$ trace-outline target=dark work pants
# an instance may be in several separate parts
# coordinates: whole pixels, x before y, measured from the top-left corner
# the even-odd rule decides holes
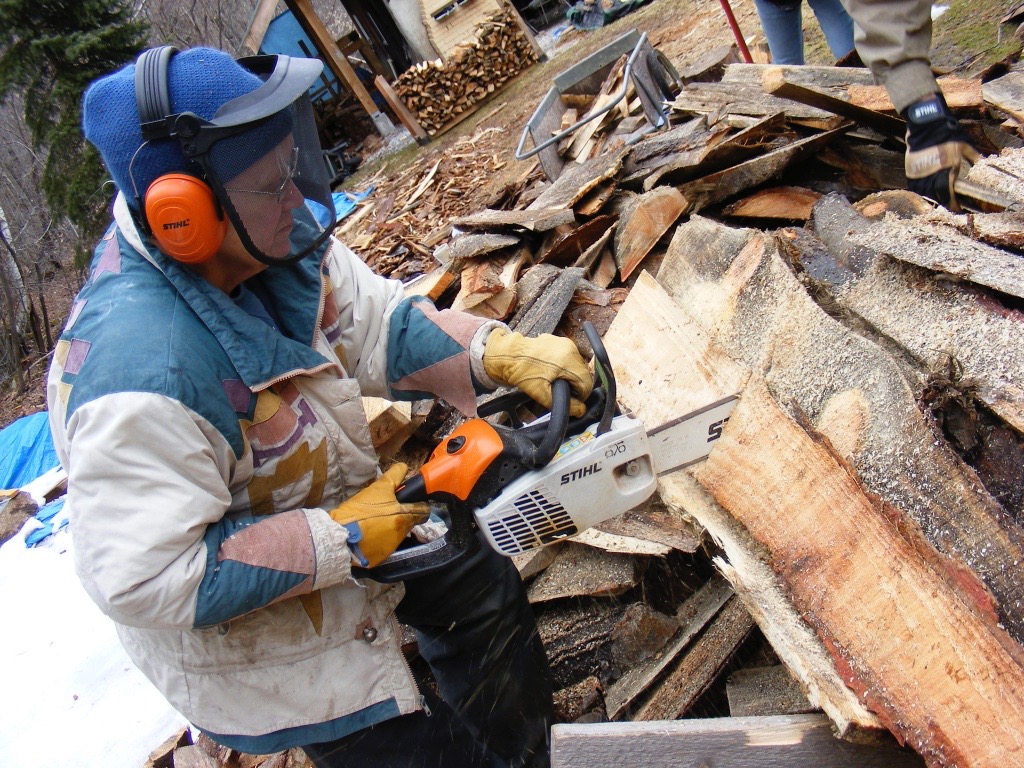
[[[548,763],[548,730],[553,719],[551,682],[547,661],[521,579],[511,561],[482,544],[473,554],[443,571],[405,581],[406,593],[397,610],[398,619],[415,629],[421,654],[431,667],[444,702],[424,690],[427,710],[396,718],[335,741],[306,747],[306,753],[319,768],[359,767],[376,768],[472,768],[541,768]]]

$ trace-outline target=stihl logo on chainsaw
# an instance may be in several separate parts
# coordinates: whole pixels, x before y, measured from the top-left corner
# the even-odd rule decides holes
[[[560,485],[564,485],[594,474],[602,471],[601,462],[596,462],[588,466],[561,475]]]
[[[712,423],[708,429],[708,437],[706,442],[711,442],[720,438],[722,434],[723,428],[729,419],[727,418]]]

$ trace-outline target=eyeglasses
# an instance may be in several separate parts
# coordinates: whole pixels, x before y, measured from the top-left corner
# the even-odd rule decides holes
[[[279,205],[283,202],[290,184],[301,176],[298,169],[299,147],[295,146],[291,151],[290,155],[286,157],[278,156],[279,169],[283,177],[279,185],[270,190],[256,190],[228,187],[224,188],[229,192],[237,192],[273,196]]]

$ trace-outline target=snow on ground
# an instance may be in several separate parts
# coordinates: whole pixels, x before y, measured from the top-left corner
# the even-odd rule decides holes
[[[113,623],[101,613],[82,588],[74,572],[69,532],[61,530],[36,547],[27,549],[23,540],[32,527],[31,522],[0,548],[0,722],[0,765],[12,768],[142,768],[149,754],[186,722],[131,663],[119,643]]]

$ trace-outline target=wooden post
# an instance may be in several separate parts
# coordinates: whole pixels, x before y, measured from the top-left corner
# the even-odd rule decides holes
[[[429,137],[415,116],[408,107],[383,76],[379,75],[374,80],[377,89],[382,95],[417,142],[422,145],[429,142]]]
[[[250,55],[258,53],[270,23],[273,18],[278,0],[259,0],[253,13],[240,51],[240,55]]]
[[[313,9],[310,0],[286,0],[286,4],[325,60],[335,76],[345,83],[355,95],[364,109],[370,116],[381,135],[386,136],[393,132],[394,127],[389,118],[380,111],[359,79],[351,65],[339,49],[337,44]]]

